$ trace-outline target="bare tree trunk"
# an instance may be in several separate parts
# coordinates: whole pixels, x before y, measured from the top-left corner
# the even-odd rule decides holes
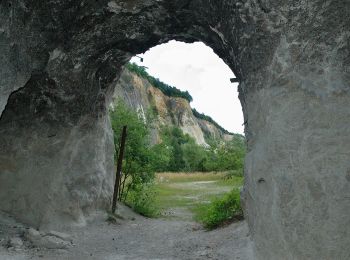
[[[113,198],[112,207],[112,213],[115,213],[118,198],[120,183],[121,174],[123,157],[124,153],[126,139],[127,131],[127,126],[124,126],[123,129],[121,137],[121,141],[118,159],[117,165],[116,178],[115,182]]]

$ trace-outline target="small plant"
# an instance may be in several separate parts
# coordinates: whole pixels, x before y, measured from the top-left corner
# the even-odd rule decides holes
[[[210,229],[210,230],[229,223],[243,219],[243,212],[241,207],[239,190],[233,189],[232,191],[224,195],[223,197],[214,199],[209,205],[205,204],[200,205],[195,209],[196,215],[196,219],[203,224],[205,228]]]
[[[155,192],[153,184],[143,184],[131,190],[127,198],[126,203],[129,207],[130,207],[136,212],[144,216],[149,217],[155,217],[159,215],[158,212],[157,208],[155,205]]]

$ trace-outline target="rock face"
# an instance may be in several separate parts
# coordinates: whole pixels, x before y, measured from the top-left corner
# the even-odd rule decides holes
[[[240,81],[240,97],[245,117],[248,148],[245,169],[244,203],[252,237],[255,243],[256,256],[260,259],[349,259],[350,227],[350,92],[350,2],[337,0],[292,1],[288,0],[236,0],[182,0],[50,1],[6,0],[0,2],[0,112],[0,208],[14,214],[17,218],[37,226],[80,221],[92,210],[104,207],[111,195],[113,172],[112,140],[107,114],[107,108],[122,67],[133,54],[144,52],[149,48],[172,39],[190,42],[200,40],[210,46],[232,69]]]
[[[181,98],[169,97],[157,88],[150,84],[149,81],[126,69],[125,69],[121,75],[115,90],[114,97],[114,101],[111,105],[113,106],[120,99],[124,101],[129,107],[138,112],[141,117],[147,122],[147,113],[152,110],[156,117],[154,121],[151,133],[153,145],[161,142],[160,135],[161,128],[165,126],[173,126],[178,127],[191,136],[195,140],[197,144],[207,146],[206,138],[212,138],[220,140],[228,140],[232,139],[232,135],[226,133],[210,122],[196,117],[193,113],[189,102],[185,99]]]

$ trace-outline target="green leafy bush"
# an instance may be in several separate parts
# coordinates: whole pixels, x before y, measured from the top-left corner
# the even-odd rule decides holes
[[[162,143],[153,147],[152,150],[160,157],[155,165],[155,170],[158,172],[166,171],[177,172],[193,172],[198,171],[202,172],[219,171],[232,171],[226,176],[242,176],[243,172],[243,166],[245,154],[245,138],[239,135],[234,135],[233,140],[225,142],[216,140],[209,140],[209,147],[206,147],[196,144],[195,140],[188,135],[183,133],[182,129],[175,127],[166,127],[161,132]]]
[[[121,185],[119,199],[120,200],[126,203],[136,211],[146,216],[150,216],[154,214],[154,210],[152,207],[154,196],[152,192],[152,184],[155,177],[154,166],[154,154],[150,146],[149,130],[143,119],[134,111],[125,104],[122,100],[118,100],[114,110],[110,112],[110,115],[112,126],[114,133],[114,139],[116,154],[119,152],[119,147],[121,131],[123,126],[127,124],[127,136],[123,164],[123,174],[121,180]]]
[[[243,212],[241,207],[239,190],[235,189],[230,192],[226,194],[221,198],[214,199],[209,205],[205,204],[198,206],[195,210],[196,216],[196,220],[200,222],[208,229],[213,229],[225,224],[232,222],[236,220],[243,220]]]
[[[156,193],[153,184],[150,183],[142,185],[139,185],[130,191],[128,196],[126,200],[126,204],[130,207],[136,212],[144,216],[149,217],[155,217],[159,215],[158,209],[156,208],[155,203],[155,199]]]

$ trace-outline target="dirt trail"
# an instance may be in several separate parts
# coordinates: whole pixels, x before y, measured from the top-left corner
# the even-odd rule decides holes
[[[0,238],[0,260],[21,260],[38,259],[59,260],[63,259],[82,260],[150,260],[156,259],[160,260],[213,259],[223,260],[228,259],[252,259],[251,246],[245,222],[236,223],[224,228],[209,232],[205,231],[195,222],[186,221],[143,218],[134,214],[127,208],[121,207],[121,214],[128,217],[117,224],[111,224],[106,221],[106,216],[102,214],[86,227],[73,229],[64,231],[71,235],[75,246],[65,250],[54,250],[33,248],[25,241],[25,245],[16,251],[7,248],[8,239],[14,237],[21,237],[26,228],[17,224],[10,218],[0,216],[1,227]]]
[[[189,203],[182,207],[170,208],[162,219],[150,219],[139,216],[123,205],[119,205],[117,213],[125,218],[113,224],[107,222],[107,213],[100,213],[85,227],[75,228],[67,230],[58,230],[71,235],[74,245],[66,249],[52,250],[34,247],[22,236],[28,231],[26,227],[18,223],[5,214],[0,213],[0,260],[27,260],[31,259],[64,260],[185,260],[199,259],[203,260],[207,259],[230,260],[238,259],[243,260],[253,259],[250,240],[248,236],[248,229],[245,222],[236,223],[226,227],[209,232],[204,230],[198,223],[193,222],[189,205],[196,201],[204,202],[200,194],[214,194],[225,192],[231,189],[215,185],[215,181],[198,181],[183,183],[171,183],[169,187],[180,187],[193,191],[191,198],[187,198],[188,194],[180,199],[187,199]],[[21,238],[25,245],[16,248],[12,247],[8,242],[11,238]],[[201,190],[199,194],[195,192]]]

